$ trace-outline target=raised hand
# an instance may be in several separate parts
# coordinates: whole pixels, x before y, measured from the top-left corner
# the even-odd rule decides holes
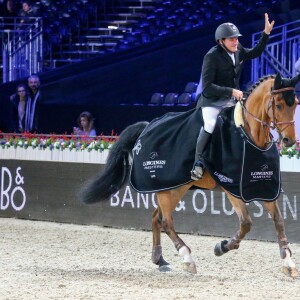
[[[273,20],[270,24],[268,15],[269,14],[265,13],[265,27],[264,32],[269,35],[271,32],[273,28],[275,21]]]

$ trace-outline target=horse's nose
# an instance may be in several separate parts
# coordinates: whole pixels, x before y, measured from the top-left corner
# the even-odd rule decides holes
[[[295,140],[288,137],[284,137],[282,140],[283,143],[285,147],[291,147],[293,144],[294,146]]]

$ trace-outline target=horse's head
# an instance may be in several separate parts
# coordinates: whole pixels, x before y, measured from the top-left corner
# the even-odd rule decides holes
[[[281,139],[282,144],[287,147],[291,146],[295,143],[296,139],[296,135],[295,131],[294,120],[295,111],[298,103],[299,102],[295,94],[295,85],[300,79],[299,75],[291,79],[282,78],[280,74],[277,74],[274,80],[273,86],[271,90],[271,98],[267,105],[267,113],[271,121],[278,132]]]

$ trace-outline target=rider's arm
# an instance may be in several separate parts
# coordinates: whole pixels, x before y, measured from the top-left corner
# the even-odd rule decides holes
[[[243,48],[240,44],[239,47],[240,51],[241,51],[240,58],[241,62],[243,60],[252,59],[257,57],[260,56],[265,49],[268,42],[269,36],[273,28],[275,21],[269,22],[269,18],[267,13],[265,13],[265,27],[260,39],[257,44],[253,48],[249,49],[250,48]]]

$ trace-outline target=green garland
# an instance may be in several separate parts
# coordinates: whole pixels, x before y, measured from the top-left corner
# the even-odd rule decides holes
[[[88,137],[71,135],[72,136],[64,135],[50,135],[46,136],[33,134],[15,135],[11,135],[0,134],[0,145],[3,149],[12,147],[15,148],[19,147],[25,149],[30,148],[35,149],[35,148],[43,150],[44,149],[52,149],[76,151],[84,151],[82,150],[92,151],[93,150],[101,152],[105,150],[110,149],[113,144],[117,139],[119,137],[112,132],[112,135],[108,137],[101,135],[97,137],[93,138]],[[299,159],[300,157],[300,142],[298,141],[291,147],[287,148],[283,147],[278,144],[277,147],[280,156],[286,156],[289,158],[293,157]]]
[[[117,135],[113,135],[108,137],[102,135],[94,138],[82,136],[53,135],[47,136],[31,134],[17,135],[8,135],[2,134],[0,137],[0,145],[3,149],[12,148],[10,147],[16,148],[20,147],[25,149],[30,148],[43,150],[48,149],[52,150],[52,149],[76,151],[82,151],[84,150],[91,151],[93,150],[101,152],[107,149],[110,149],[111,147],[117,139]]]

